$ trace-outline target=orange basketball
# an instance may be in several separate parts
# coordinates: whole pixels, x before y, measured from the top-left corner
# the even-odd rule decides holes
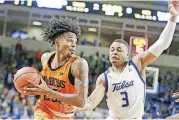
[[[22,88],[27,87],[33,87],[33,85],[29,82],[27,81],[30,80],[38,84],[40,84],[40,80],[41,76],[38,70],[33,67],[24,67],[19,70],[17,72],[14,76],[14,80],[13,81],[15,86],[18,91],[19,92],[23,94],[24,94],[24,89]]]

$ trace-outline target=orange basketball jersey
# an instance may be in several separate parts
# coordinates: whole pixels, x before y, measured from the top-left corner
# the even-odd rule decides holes
[[[61,93],[68,94],[72,94],[76,93],[76,90],[74,84],[74,78],[71,73],[71,65],[75,59],[79,58],[79,56],[73,55],[72,56],[64,65],[55,69],[53,69],[49,66],[51,66],[51,63],[55,55],[55,52],[51,52],[53,53],[50,53],[49,57],[44,64],[43,69],[41,72],[41,75],[42,77],[49,87],[51,87],[53,90],[58,91]],[[61,101],[56,99],[50,98],[49,97],[45,95],[41,95],[41,96],[36,105],[36,109],[41,110],[42,110],[47,113],[51,116],[68,117],[71,117],[73,114],[73,106],[62,103]],[[49,117],[51,118],[53,117]]]

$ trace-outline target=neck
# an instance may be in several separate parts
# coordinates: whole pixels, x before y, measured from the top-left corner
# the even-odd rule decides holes
[[[54,59],[55,61],[56,66],[57,65],[62,64],[68,59],[68,57],[63,55],[62,53],[58,52],[56,52],[55,55]]]
[[[122,72],[125,68],[127,64],[127,62],[125,62],[117,66],[112,65],[113,70],[116,72]]]

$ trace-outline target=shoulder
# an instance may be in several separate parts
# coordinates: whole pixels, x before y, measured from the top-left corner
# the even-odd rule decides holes
[[[42,54],[41,59],[42,65],[44,66],[49,58],[54,52],[46,52]]]
[[[148,50],[145,51],[140,53],[136,55],[133,59],[133,60],[136,65],[137,66],[138,66],[140,70],[146,69],[144,68],[148,66],[146,65],[148,65],[155,61],[157,57],[158,56],[156,56]]]
[[[72,65],[72,69],[76,69],[77,70],[82,69],[86,68],[84,69],[88,69],[88,65],[87,61],[83,58],[77,58],[77,59],[73,61]]]
[[[77,59],[73,61],[72,65],[80,65],[78,64],[82,65],[80,64],[84,65],[82,64],[88,65],[87,61],[83,58],[79,58],[81,57],[77,58]]]
[[[145,69],[146,68],[142,68],[142,57],[144,53],[143,51],[142,53],[140,53],[136,55],[132,58],[132,62],[135,64],[139,71],[143,70],[141,69]]]
[[[96,84],[97,85],[102,84],[105,88],[105,83],[106,85],[105,80],[104,73],[103,73],[99,75],[97,79]]]
[[[43,53],[41,57],[41,62],[43,67],[44,67],[46,62],[50,55],[50,53],[46,52],[47,53]]]
[[[133,62],[137,63],[140,62],[141,62],[141,60],[144,54],[144,52],[142,52],[136,55],[132,58]]]
[[[87,61],[83,58],[77,58],[72,64],[71,66],[73,75],[76,76],[80,76],[80,74],[88,74],[89,69]]]
[[[44,53],[43,53],[41,57],[41,60],[47,59],[50,55],[50,53],[48,52]]]

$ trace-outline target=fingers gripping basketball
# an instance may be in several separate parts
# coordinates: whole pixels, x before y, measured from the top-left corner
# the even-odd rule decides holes
[[[40,78],[41,78],[40,74],[38,70],[32,67],[24,67],[19,70],[17,72],[14,76],[14,81],[13,81],[15,86],[18,91],[19,92],[23,94],[24,94],[24,89],[22,88],[27,87],[33,87],[33,85],[29,82],[27,81],[29,80],[35,82],[36,84],[40,84]]]

